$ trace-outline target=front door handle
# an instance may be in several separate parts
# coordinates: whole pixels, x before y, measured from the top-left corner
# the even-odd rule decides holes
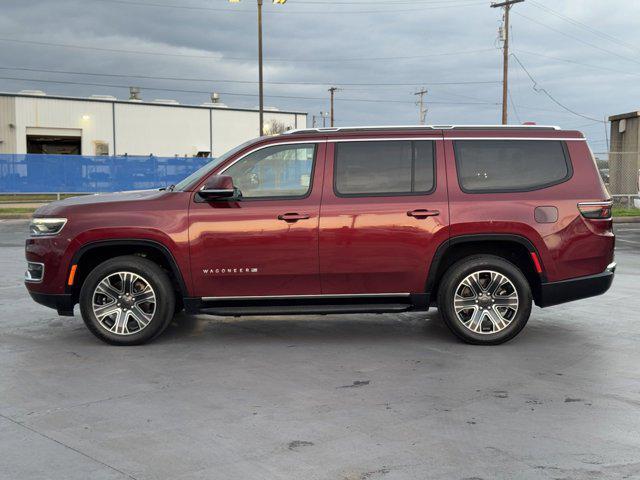
[[[420,209],[416,209],[407,212],[407,215],[412,217],[419,218],[425,218],[435,216],[437,216],[441,213],[437,210]]]
[[[286,213],[284,214],[278,215],[277,219],[292,223],[297,221],[300,220],[309,219],[311,215],[307,214],[290,213]]]

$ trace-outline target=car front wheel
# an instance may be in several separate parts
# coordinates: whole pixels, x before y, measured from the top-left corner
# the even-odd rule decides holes
[[[479,255],[460,260],[448,269],[441,282],[438,295],[438,307],[445,322],[453,333],[467,343],[493,345],[503,343],[515,337],[525,326],[530,316],[532,305],[532,295],[528,281],[518,267],[503,258],[491,255]]]
[[[92,333],[105,342],[117,345],[132,345],[144,343],[154,338],[164,330],[173,317],[175,310],[175,296],[169,276],[154,262],[138,256],[121,256],[103,262],[90,272],[83,284],[80,295],[80,309],[84,322]]]

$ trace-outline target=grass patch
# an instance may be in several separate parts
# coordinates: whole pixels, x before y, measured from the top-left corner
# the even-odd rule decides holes
[[[36,208],[26,208],[16,207],[12,207],[10,208],[0,208],[0,215],[9,214],[29,214],[34,212]]]
[[[9,208],[0,208],[0,213],[33,213],[35,210],[35,208],[26,208],[16,207],[13,207]]]
[[[0,202],[23,202],[46,201],[53,201],[57,200],[57,195],[55,194],[0,194]],[[81,195],[82,194],[61,194],[60,199],[68,198]]]
[[[640,216],[640,209],[632,208],[625,208],[615,207],[612,209],[612,213],[614,217],[631,217]]]
[[[0,208],[0,218],[5,219],[10,219],[17,218],[15,219],[24,218],[28,218],[32,215],[36,208],[17,207],[5,208]]]

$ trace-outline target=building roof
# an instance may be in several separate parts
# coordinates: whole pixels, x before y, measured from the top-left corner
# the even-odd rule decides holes
[[[619,114],[611,116],[607,119],[610,121],[616,121],[624,119],[635,118],[640,117],[640,111],[636,111],[632,112],[620,114]]]
[[[120,100],[114,97],[97,95],[93,97],[79,97],[71,96],[51,95],[40,93],[22,93],[0,92],[0,97],[15,97],[75,101],[134,105],[141,105],[162,107],[185,108],[207,109],[235,111],[256,112],[260,111],[255,108],[244,108],[230,107],[224,104],[207,103],[199,105],[174,103],[167,100],[146,101],[130,100]],[[307,112],[287,110],[271,109],[267,107],[264,110],[265,114],[274,113],[308,115]]]

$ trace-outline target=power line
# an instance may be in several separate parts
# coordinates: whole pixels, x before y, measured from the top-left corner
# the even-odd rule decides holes
[[[512,108],[517,119],[519,124],[522,124],[522,121],[515,104],[513,100],[512,94],[510,88],[508,91],[508,97]]]
[[[517,49],[517,52],[555,60],[562,62],[583,66],[595,69],[603,70],[634,76],[640,76],[640,73],[632,72],[603,66],[580,62],[574,60],[561,58],[536,52],[529,51],[527,50]]]
[[[7,42],[41,46],[67,48],[115,53],[133,54],[159,56],[224,60],[254,61],[255,57],[232,57],[221,55],[201,55],[180,53],[158,52],[98,47],[73,44],[65,44],[18,39],[6,38],[0,38],[0,42]],[[439,56],[449,56],[473,54],[495,50],[490,48],[486,49],[479,49],[460,52],[445,52],[421,55],[409,56],[377,57],[331,58],[333,59],[298,59],[276,58],[268,58],[269,62],[313,63],[332,63],[358,61],[372,61],[395,60],[425,58]]]
[[[622,40],[607,33],[597,29],[589,25],[567,16],[533,0],[531,0],[531,4],[538,8],[567,22],[611,42],[624,46],[631,50],[638,51],[638,49],[632,45]]]
[[[11,80],[38,83],[91,86],[114,88],[123,88],[128,89],[131,85],[97,83],[70,81],[33,79],[17,77],[8,77],[2,76],[0,80]],[[176,89],[146,86],[139,85],[140,89],[152,91],[161,91],[181,93],[210,94],[210,91],[184,89]],[[399,100],[370,99],[356,98],[340,98],[341,101],[381,103],[411,104],[414,102]],[[496,105],[496,103],[486,102],[452,102],[436,101],[430,103],[448,105]],[[325,98],[319,97],[292,96],[288,95],[265,95],[271,98],[312,100],[326,100]],[[249,97],[257,97],[258,95],[254,94],[227,92],[216,92],[223,95]]]
[[[479,5],[484,2],[475,1],[471,3],[450,3],[446,5],[437,5],[411,9],[403,9],[369,10],[346,10],[336,11],[328,10],[312,11],[308,10],[304,11],[278,10],[266,10],[265,13],[280,15],[310,15],[329,14],[333,15],[337,13],[342,14],[375,14],[379,13],[388,14],[392,13],[397,14],[412,13],[419,11],[441,9],[446,9],[454,7],[466,7]],[[195,6],[157,3],[144,2],[140,2],[133,0],[93,0],[100,2],[150,7],[202,11],[209,11],[229,13],[254,13],[254,10],[246,10]]]
[[[47,69],[43,69],[23,67],[0,67],[0,70],[10,70],[71,75],[77,75],[122,78],[149,79],[155,80],[218,83],[245,84],[254,84],[258,83],[257,81],[245,80],[218,79],[185,77],[171,77],[129,74],[103,73]],[[500,83],[495,81],[471,81],[449,82],[431,82],[409,83],[373,83],[369,82],[363,83],[337,82],[306,82],[302,81],[296,82],[270,81],[265,81],[264,84],[279,85],[322,86],[334,83],[338,83],[343,86],[389,86],[393,87],[402,86],[420,86],[426,83],[430,85],[478,85]]]
[[[585,40],[579,37],[575,36],[554,28],[544,23],[529,17],[517,12],[513,12],[518,16],[537,24],[542,26],[550,30],[572,39],[591,47],[598,50],[622,59],[638,64],[640,64],[640,61],[621,55],[615,52],[599,46]]]
[[[371,5],[371,0],[355,1],[329,1],[307,0],[296,0],[295,5],[303,4],[326,5],[336,6],[351,5]],[[383,5],[396,4],[407,4],[411,5],[416,4],[450,4],[452,0],[385,0]],[[484,3],[484,0],[477,2],[480,3]]]
[[[538,93],[543,93],[551,100],[559,106],[570,113],[586,119],[602,122],[603,121],[577,112],[566,106],[560,102],[549,93],[546,89],[542,88],[525,67],[517,56],[513,52],[511,54],[529,78],[532,82],[534,91]]]
[[[0,77],[0,80],[10,80],[39,83],[90,86],[129,89],[130,85],[110,84],[67,81],[44,80],[14,77]],[[352,102],[375,103],[404,104],[406,105],[416,103],[411,101],[397,100],[371,99],[340,97],[339,101]],[[501,104],[498,102],[481,101],[469,102],[437,101],[437,100],[428,102],[433,105],[463,105],[496,106]],[[174,89],[144,86],[139,86],[140,89],[151,91],[161,91],[192,94],[210,94],[211,91],[183,89]],[[293,96],[287,95],[268,95],[267,93],[266,97],[271,98],[319,101],[326,101],[326,98],[322,97]],[[562,113],[564,112],[525,105],[517,105],[513,104],[519,108],[536,111],[555,113]],[[252,94],[228,92],[216,92],[222,95],[245,97],[257,97],[257,94]],[[574,112],[569,109],[570,113],[601,123],[602,121]],[[561,105],[565,110],[567,108]]]

